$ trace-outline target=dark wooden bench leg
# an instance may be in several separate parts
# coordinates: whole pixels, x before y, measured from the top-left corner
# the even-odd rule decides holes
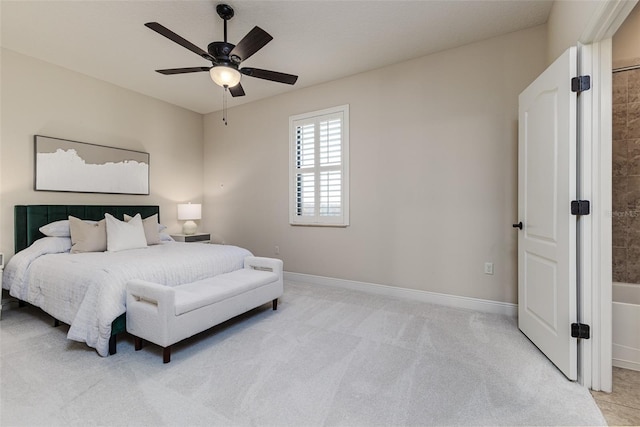
[[[273,310],[277,310],[278,299],[277,298],[272,301],[272,306]]]
[[[136,337],[134,337],[135,352],[141,350],[143,346],[143,342],[142,338]]]
[[[110,339],[109,340],[109,354],[112,355],[116,354],[116,335],[111,335]]]
[[[165,364],[170,362],[171,352],[171,346],[168,346],[163,348],[163,363],[165,363]]]
[[[59,327],[60,325],[60,321],[56,319],[54,319],[54,327]]]

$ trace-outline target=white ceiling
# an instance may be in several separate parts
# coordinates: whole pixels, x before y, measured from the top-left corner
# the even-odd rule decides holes
[[[551,0],[385,1],[326,1],[316,0],[266,1],[226,0],[235,10],[235,16],[228,23],[228,41],[235,44],[254,26],[260,26],[275,39],[241,65],[300,75],[294,87],[244,76],[242,82],[247,96],[228,99],[228,106],[233,106],[381,67],[458,46],[545,23],[552,5]],[[205,50],[210,42],[223,40],[223,22],[215,12],[215,6],[223,0],[104,1],[100,0],[68,1],[1,0],[1,43],[4,47],[200,113],[208,113],[222,109],[222,89],[214,84],[207,73],[199,73],[165,76],[153,70],[210,65],[206,60],[145,27],[144,22],[156,21]]]

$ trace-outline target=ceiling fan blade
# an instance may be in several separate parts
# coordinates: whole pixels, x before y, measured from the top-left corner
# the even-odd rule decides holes
[[[168,29],[162,25],[156,22],[151,22],[143,24],[147,27],[171,40],[185,48],[212,62],[214,58],[207,52],[180,36]]]
[[[235,47],[231,52],[229,56],[238,56],[242,62],[251,56],[263,47],[273,39],[273,37],[259,27],[255,26]]]
[[[245,93],[243,88],[241,84],[239,82],[236,86],[228,88],[230,90],[229,91],[233,97],[244,96],[245,96]]]
[[[245,67],[238,70],[243,74],[248,76],[292,85],[296,83],[298,76],[289,74],[282,73],[274,71],[260,69],[254,68]]]
[[[181,74],[185,73],[202,72],[209,71],[210,67],[189,67],[187,68],[165,69],[160,70],[156,70],[156,72],[166,75]]]

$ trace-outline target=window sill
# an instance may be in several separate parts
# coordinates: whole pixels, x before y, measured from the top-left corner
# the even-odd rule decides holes
[[[325,227],[342,228],[346,228],[350,225],[348,224],[332,224],[312,223],[290,223],[291,226],[298,227]]]

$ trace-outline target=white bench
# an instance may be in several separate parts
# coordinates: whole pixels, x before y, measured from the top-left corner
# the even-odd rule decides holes
[[[277,310],[277,300],[283,293],[283,262],[278,259],[255,257],[247,257],[244,262],[244,268],[239,270],[194,282],[172,287],[141,280],[132,280],[127,283],[126,330],[135,337],[135,350],[141,350],[143,339],[163,347],[163,363],[170,363],[171,345],[266,303],[271,301],[273,310]]]

